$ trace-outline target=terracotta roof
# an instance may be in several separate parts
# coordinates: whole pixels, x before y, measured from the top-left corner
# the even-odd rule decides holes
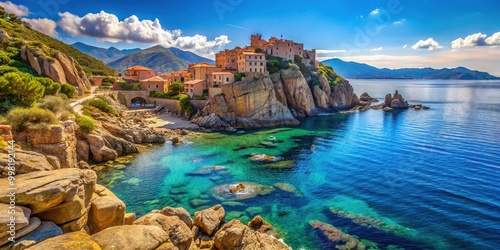
[[[198,63],[189,65],[190,69],[192,66],[193,68],[202,67],[217,67],[214,65],[210,64],[206,62],[201,62],[203,63]]]
[[[154,69],[147,68],[142,66],[136,65],[137,66],[133,66],[126,69],[126,71],[149,71]]]
[[[164,79],[158,76],[156,76],[143,80],[140,81],[142,82],[152,82],[165,81],[167,80],[164,80]]]
[[[195,85],[203,82],[207,80],[192,80],[184,82],[184,85]]]
[[[212,72],[212,74],[218,75],[231,74],[233,73],[231,72]]]
[[[249,55],[264,56],[266,55],[262,53],[248,52],[240,52],[239,54]]]

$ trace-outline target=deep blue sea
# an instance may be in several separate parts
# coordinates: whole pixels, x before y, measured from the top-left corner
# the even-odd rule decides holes
[[[160,209],[165,206],[182,206],[192,212],[221,202],[225,208],[228,220],[236,218],[246,222],[256,214],[260,214],[277,228],[282,239],[295,249],[334,249],[335,245],[319,230],[311,228],[309,222],[315,220],[326,223],[365,242],[372,241],[380,249],[500,249],[500,81],[354,80],[350,80],[358,95],[365,92],[382,100],[386,94],[397,89],[410,103],[428,105],[431,110],[407,110],[386,112],[379,110],[314,117],[301,120],[301,125],[294,127],[248,130],[243,133],[212,133],[189,138],[180,146],[165,145],[143,153],[124,166],[100,172],[100,182],[107,186],[127,204],[127,211],[142,215],[153,209]],[[262,194],[251,198],[221,194],[225,184],[236,184],[240,182],[256,183]],[[280,161],[269,163],[252,161],[252,154],[264,154],[281,157]],[[270,141],[269,136],[275,136],[277,141]]]

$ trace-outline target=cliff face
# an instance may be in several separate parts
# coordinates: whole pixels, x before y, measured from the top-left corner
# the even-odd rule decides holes
[[[25,46],[21,50],[21,56],[39,75],[46,76],[59,83],[66,83],[75,86],[77,89],[79,94],[82,94],[86,91],[90,90],[91,85],[81,67],[76,64],[73,59],[58,51],[52,61],[44,57],[37,57],[34,52]]]
[[[292,115],[290,111],[285,104],[278,100],[279,93],[276,92],[275,85],[268,76],[263,76],[257,80],[248,80],[221,86],[223,95],[218,95],[211,99],[202,112],[202,117],[192,120],[202,126],[206,125],[203,121],[204,116],[208,116],[213,113],[222,119],[226,124],[235,127],[253,127],[268,126],[291,125],[295,125],[299,123]]]
[[[222,94],[213,97],[202,111],[191,121],[202,127],[220,129],[232,127],[254,127],[288,125],[294,125],[300,123],[294,117],[313,116],[321,112],[329,112],[350,109],[359,104],[359,100],[352,87],[347,80],[342,79],[336,83],[332,89],[327,79],[321,74],[311,72],[317,75],[320,84],[315,86],[311,89],[308,82],[297,65],[292,65],[290,68],[270,75],[262,75],[259,79],[247,80],[221,86]]]

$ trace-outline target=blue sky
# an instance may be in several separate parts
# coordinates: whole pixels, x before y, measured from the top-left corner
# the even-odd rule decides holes
[[[135,48],[145,48],[158,44],[177,47],[195,52],[203,56],[210,57],[220,49],[249,45],[249,35],[260,32],[264,38],[279,36],[301,42],[309,49],[316,48],[320,59],[336,57],[346,60],[366,63],[380,67],[398,68],[403,67],[452,67],[461,66],[486,71],[500,76],[500,1],[494,0],[475,1],[449,0],[436,1],[424,0],[372,0],[271,1],[253,0],[163,1],[89,0],[85,1],[69,0],[16,0],[8,2],[1,0],[0,4],[8,10],[19,13],[36,28],[68,43],[79,41],[100,47]]]

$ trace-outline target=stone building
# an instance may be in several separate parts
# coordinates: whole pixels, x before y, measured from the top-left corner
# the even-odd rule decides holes
[[[254,52],[254,50],[250,48],[244,48],[236,47],[236,48],[229,50],[227,49],[216,54],[216,66],[224,70],[235,71],[237,71],[238,67],[238,54],[242,52]]]
[[[238,55],[238,66],[237,71],[240,72],[247,72],[254,73],[256,72],[261,73],[265,73],[266,71],[266,62],[265,54],[261,53],[249,52],[240,52]]]
[[[314,65],[316,58],[316,50],[304,50],[304,44],[295,42],[291,40],[282,39],[284,38],[279,39],[275,37],[270,37],[269,41],[263,40],[261,34],[256,34],[251,36],[251,47],[255,48],[259,48],[267,54],[274,56],[279,57],[285,60],[293,61],[296,55],[304,59],[304,63],[307,65]]]
[[[140,81],[140,85],[142,90],[161,92],[167,92],[170,84],[169,81],[159,76],[156,76],[143,80]]]
[[[155,71],[152,69],[147,68],[142,66],[134,66],[126,69],[126,73],[124,77],[123,78],[124,80],[130,83],[135,82],[139,82],[142,80],[144,80],[152,77],[155,76]]]
[[[234,82],[235,80],[234,74],[230,72],[213,72],[212,75],[212,82],[214,86],[221,86],[225,84],[230,84]]]

